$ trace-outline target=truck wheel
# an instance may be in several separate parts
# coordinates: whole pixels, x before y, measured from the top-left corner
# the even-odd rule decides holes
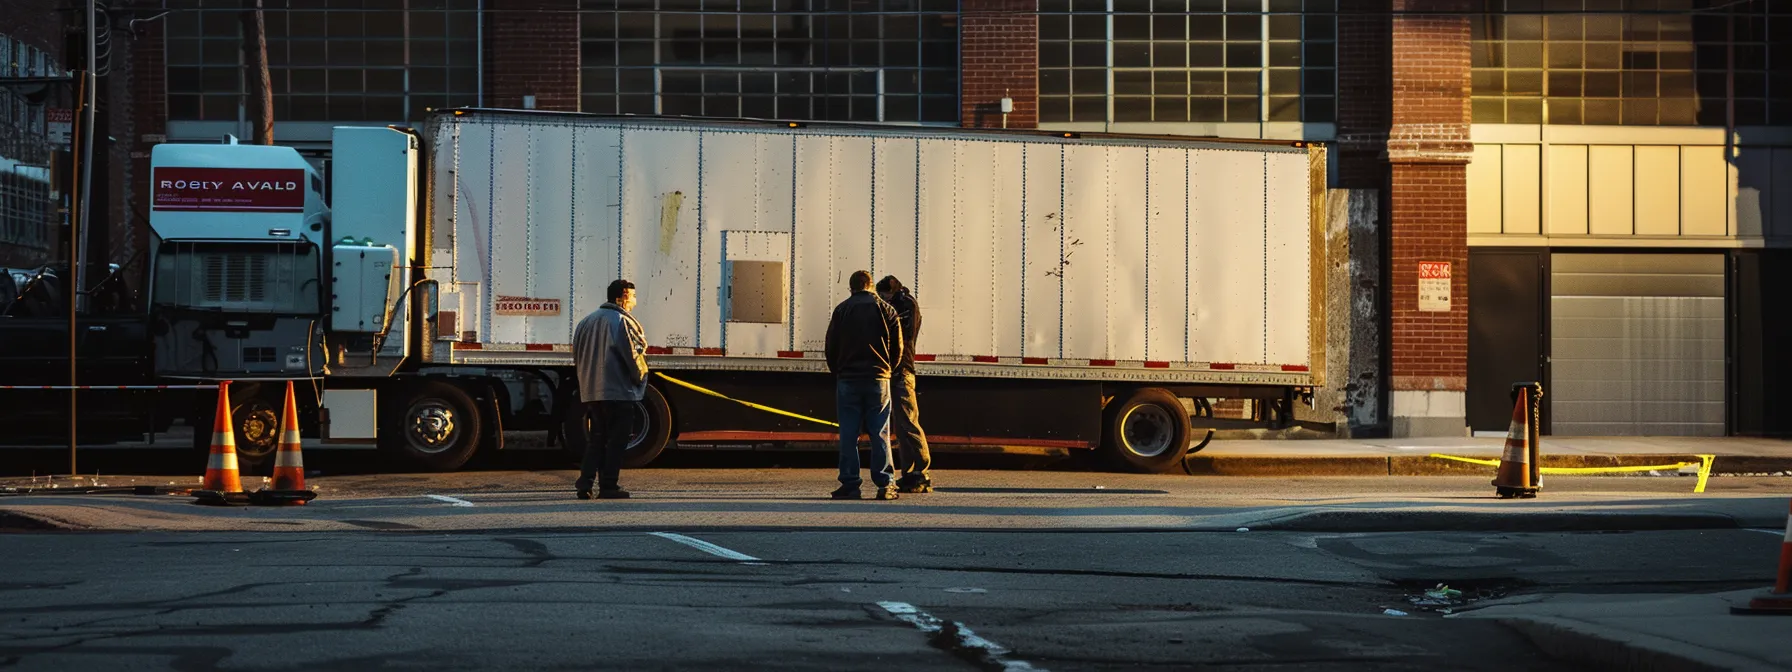
[[[252,385],[240,390],[233,386],[231,393],[232,400],[231,419],[233,423],[235,446],[239,464],[239,471],[245,475],[271,475],[271,466],[277,450],[283,399],[272,399],[266,392],[271,386]]]
[[[644,400],[635,405],[634,428],[622,460],[622,467],[631,469],[644,467],[656,459],[670,444],[672,421],[670,408],[660,391],[649,385]],[[563,417],[561,443],[565,454],[575,465],[582,461],[588,441],[588,422],[583,404],[574,400],[568,404]]]
[[[409,463],[433,471],[452,471],[464,465],[476,452],[482,432],[481,419],[473,398],[459,387],[441,381],[428,381],[415,388],[396,409],[396,413],[388,414],[392,419],[383,432],[386,436],[382,444]]]
[[[1187,412],[1175,394],[1160,388],[1145,388],[1134,391],[1122,401],[1110,403],[1104,418],[1104,451],[1113,465],[1126,470],[1144,473],[1166,473],[1178,468],[1188,447],[1191,431]]]

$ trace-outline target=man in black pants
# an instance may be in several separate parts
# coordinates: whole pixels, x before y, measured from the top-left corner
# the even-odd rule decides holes
[[[930,452],[925,434],[919,423],[916,389],[915,356],[922,317],[920,308],[912,293],[893,276],[886,276],[876,284],[877,293],[897,311],[903,334],[903,356],[892,374],[891,391],[893,403],[892,428],[899,445],[901,474],[896,485],[900,493],[926,493],[932,491],[929,469],[931,464]]]
[[[648,370],[645,358],[646,344],[643,329],[630,313],[636,302],[634,283],[619,279],[609,284],[606,303],[576,324],[573,335],[573,350],[581,399],[585,407],[588,426],[587,441],[579,478],[575,483],[578,499],[591,499],[594,475],[598,486],[597,499],[627,499],[631,494],[618,485],[621,459],[634,428],[635,407],[645,396]]]

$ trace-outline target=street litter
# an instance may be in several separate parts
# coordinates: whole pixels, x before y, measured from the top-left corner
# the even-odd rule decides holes
[[[1436,612],[1448,615],[1476,601],[1505,596],[1505,591],[1493,589],[1478,589],[1469,594],[1441,583],[1418,594],[1408,595],[1406,599],[1414,607],[1419,610]]]
[[[1383,614],[1390,616],[1406,616],[1410,615],[1406,612],[1389,608],[1390,609],[1384,609]]]
[[[1234,531],[1242,533],[1251,531],[1249,527],[1239,527]]]

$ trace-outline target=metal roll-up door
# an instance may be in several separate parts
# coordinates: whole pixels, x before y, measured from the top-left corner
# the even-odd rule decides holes
[[[1722,436],[1725,431],[1725,298],[1724,255],[1718,254],[1553,254],[1551,276],[1551,385],[1544,400],[1551,405],[1551,433],[1560,436]]]

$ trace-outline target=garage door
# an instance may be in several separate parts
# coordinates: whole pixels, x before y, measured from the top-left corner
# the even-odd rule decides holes
[[[1725,343],[1724,256],[1720,254],[1554,254],[1551,262],[1551,387],[1544,397],[1551,407],[1551,433],[1560,436],[1721,436],[1725,429]]]

